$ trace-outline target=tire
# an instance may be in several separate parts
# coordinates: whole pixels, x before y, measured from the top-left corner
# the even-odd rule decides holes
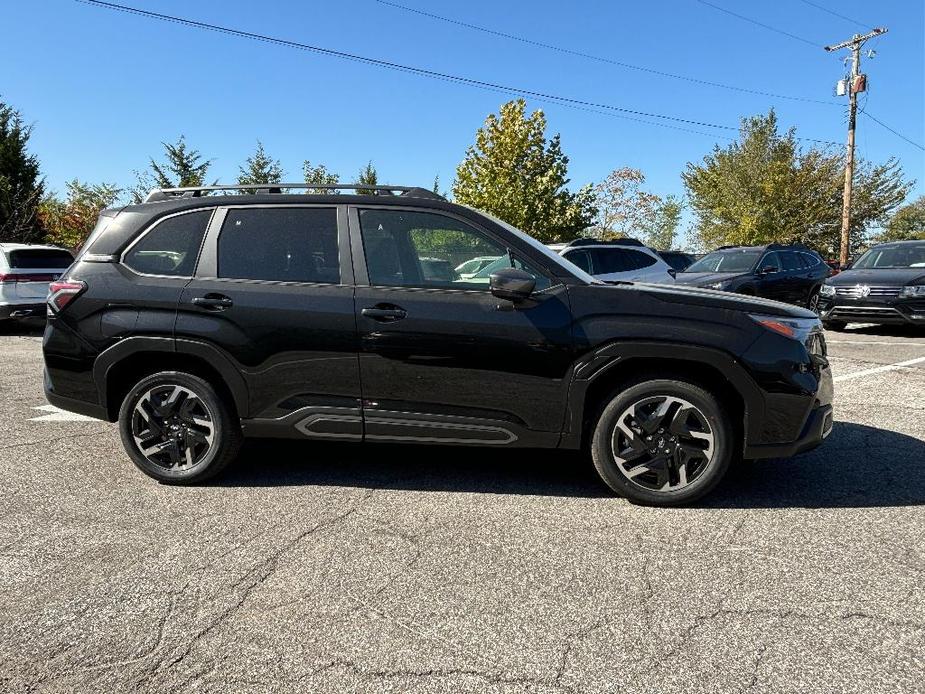
[[[819,315],[819,307],[820,291],[818,287],[815,287],[810,293],[807,299],[806,306],[808,309]]]
[[[119,412],[120,433],[125,450],[136,466],[148,476],[167,484],[196,484],[219,474],[236,456],[243,438],[239,421],[229,405],[205,379],[183,372],[165,371],[145,377],[132,388],[124,399]]]
[[[840,332],[846,329],[847,323],[843,321],[822,321],[823,329],[830,330]]]
[[[605,405],[596,423],[592,438],[592,458],[599,475],[612,490],[634,503],[655,506],[676,506],[692,502],[711,491],[725,475],[735,451],[735,439],[729,419],[715,397],[700,387],[681,380],[658,379],[638,382],[616,393]],[[664,448],[655,445],[660,441]]]

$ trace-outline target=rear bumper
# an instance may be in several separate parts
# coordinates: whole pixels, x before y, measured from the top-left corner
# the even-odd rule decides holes
[[[44,375],[44,393],[49,403],[61,409],[94,418],[107,421],[111,421],[109,414],[106,408],[99,404],[60,395],[54,392],[51,379],[46,368]]]
[[[0,320],[13,318],[46,317],[46,305],[44,301],[29,301],[31,302],[13,303],[0,303]]]

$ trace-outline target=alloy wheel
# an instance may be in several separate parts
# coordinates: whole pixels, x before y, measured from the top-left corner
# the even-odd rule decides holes
[[[166,384],[151,387],[136,402],[132,415],[131,432],[139,452],[152,464],[171,470],[186,470],[200,463],[212,448],[215,426],[213,413],[201,398],[188,388],[177,385]]]
[[[702,411],[687,400],[673,396],[659,395],[643,398],[627,407],[618,417],[612,436],[611,449],[618,470],[632,483],[649,490],[662,491],[673,491],[689,486],[706,470],[714,456],[714,433]]]
[[[819,314],[819,307],[820,295],[818,291],[815,291],[810,297],[807,306],[807,308],[817,314]]]

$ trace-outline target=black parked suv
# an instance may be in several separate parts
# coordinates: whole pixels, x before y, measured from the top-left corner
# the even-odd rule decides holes
[[[804,306],[813,310],[817,309],[820,288],[824,281],[831,273],[830,269],[816,252],[802,245],[789,245],[772,244],[764,246],[727,246],[713,251],[677,274],[677,283],[768,298]]]
[[[821,289],[819,308],[825,327],[836,330],[844,329],[849,322],[884,324],[907,324],[925,326],[925,241],[903,241],[876,245],[861,256],[846,270],[828,279]]]
[[[757,299],[685,287],[599,282],[522,232],[493,217],[416,188],[376,188],[372,194],[215,194],[227,189],[153,191],[144,204],[106,211],[75,264],[51,287],[44,345],[47,399],[65,409],[118,423],[128,455],[143,472],[165,483],[195,483],[217,474],[235,455],[243,436],[572,449],[587,446],[604,481],[615,491],[639,503],[674,505],[691,501],[714,487],[733,459],[788,456],[818,445],[832,428],[832,382],[818,316],[806,310]],[[473,258],[494,258],[492,272],[461,276],[454,270]],[[437,260],[443,271],[426,271]]]

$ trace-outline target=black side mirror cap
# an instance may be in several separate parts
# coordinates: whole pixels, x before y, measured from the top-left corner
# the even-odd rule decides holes
[[[535,288],[536,280],[534,276],[523,270],[515,268],[502,268],[490,274],[489,282],[490,290],[493,296],[516,303],[524,301],[531,296]]]

